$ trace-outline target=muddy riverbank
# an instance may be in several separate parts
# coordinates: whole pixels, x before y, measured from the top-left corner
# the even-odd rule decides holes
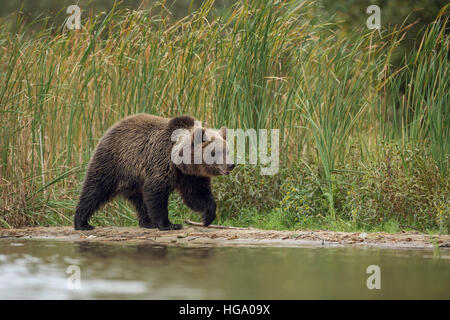
[[[375,233],[316,231],[282,231],[251,229],[221,229],[192,226],[186,226],[183,230],[163,231],[156,229],[146,229],[135,227],[98,227],[90,231],[76,231],[71,227],[33,227],[18,229],[0,229],[0,239],[11,238],[64,240],[69,241],[122,241],[145,242],[167,245],[196,246],[261,246],[274,247],[311,246],[315,247],[328,246],[346,246],[363,247],[419,249],[431,249],[435,247],[450,249],[450,235],[429,235],[411,232],[391,234],[382,232]]]

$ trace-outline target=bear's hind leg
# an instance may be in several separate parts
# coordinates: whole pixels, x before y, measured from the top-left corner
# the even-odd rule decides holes
[[[94,182],[88,177],[84,184],[80,199],[76,209],[74,220],[74,226],[76,230],[91,230],[95,228],[88,223],[92,215],[106,202],[113,196],[114,190],[111,186],[102,186]]]
[[[128,197],[128,200],[133,204],[136,209],[139,221],[139,226],[145,228],[156,228],[157,226],[153,222],[150,216],[147,211],[147,209],[143,200],[143,196],[141,192],[137,192]]]

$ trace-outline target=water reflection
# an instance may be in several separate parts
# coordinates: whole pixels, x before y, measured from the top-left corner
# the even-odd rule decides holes
[[[198,248],[158,246],[140,243],[135,244],[113,243],[38,241],[34,240],[20,241],[4,241],[0,242],[0,298],[45,299],[87,299],[92,298],[115,299],[289,299],[380,298],[384,299],[399,298],[450,298],[450,261],[444,251],[440,259],[423,258],[430,255],[429,251],[412,250],[406,251],[342,248],[255,248],[249,247],[229,248],[207,247]],[[372,263],[381,267],[382,290],[368,290],[366,286],[367,277],[366,270]],[[65,272],[70,265],[79,266],[81,273],[81,290],[68,290],[67,280],[71,275]]]

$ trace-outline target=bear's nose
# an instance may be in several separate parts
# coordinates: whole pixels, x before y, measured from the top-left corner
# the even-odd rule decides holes
[[[235,164],[232,164],[228,165],[228,167],[229,171],[233,170],[235,168]]]

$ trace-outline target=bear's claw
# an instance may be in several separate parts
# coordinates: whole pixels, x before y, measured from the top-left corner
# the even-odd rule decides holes
[[[216,214],[209,214],[211,215],[205,216],[203,217],[202,222],[203,220],[203,225],[206,227],[210,225],[215,219],[216,218]]]
[[[170,225],[158,227],[158,229],[163,231],[168,230],[179,230],[183,228],[184,227],[180,224],[168,224]]]

